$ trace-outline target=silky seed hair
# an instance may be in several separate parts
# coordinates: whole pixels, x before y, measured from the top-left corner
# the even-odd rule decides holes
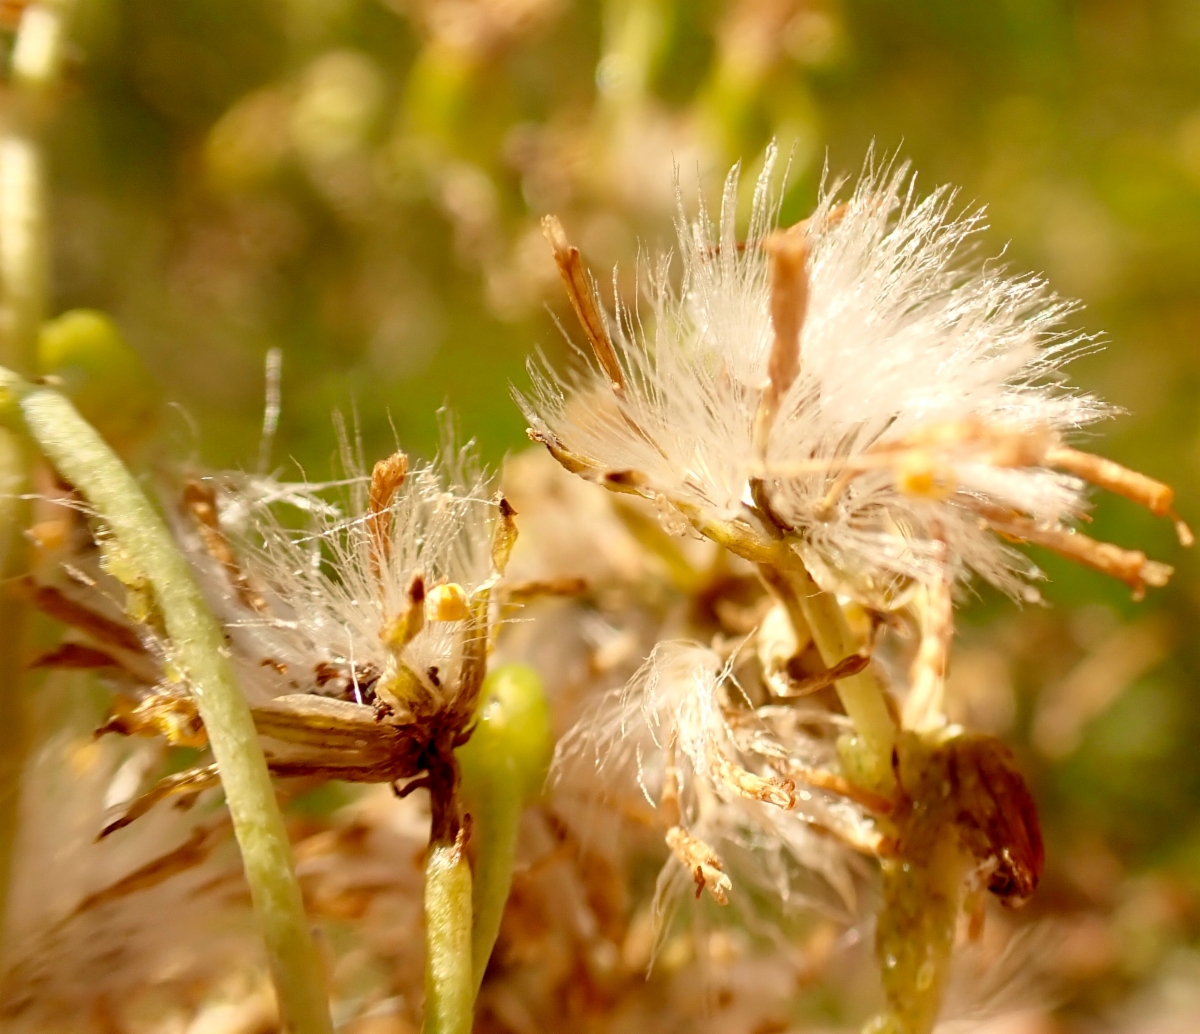
[[[449,449],[437,463],[411,466],[400,452],[376,464],[372,476],[354,476],[339,486],[341,500],[324,485],[287,484],[229,473],[208,481],[220,512],[220,525],[240,566],[237,577],[211,558],[212,548],[198,550],[197,565],[208,574],[209,593],[221,601],[228,627],[253,672],[252,685],[267,696],[312,691],[361,703],[373,703],[398,652],[416,680],[411,689],[433,710],[448,703],[460,682],[469,599],[494,582],[493,539],[502,508],[470,449]],[[237,591],[239,577],[254,595]]]
[[[806,771],[836,764],[830,745],[806,733],[798,722],[748,709],[733,676],[732,664],[700,644],[683,641],[661,641],[626,686],[602,694],[559,743],[554,764],[560,775],[575,766],[591,767],[604,787],[635,786],[659,814],[672,855],[659,879],[654,912],[665,920],[684,887],[707,891],[718,903],[727,904],[735,885],[726,869],[725,854],[736,850],[742,892],[756,886],[785,908],[816,904],[827,913],[835,910],[844,921],[854,915],[856,891],[850,842],[872,851],[879,840],[869,813],[853,802],[777,774],[772,763],[794,761]],[[802,892],[796,869],[807,870],[809,889]],[[835,717],[827,713],[809,716],[819,727]],[[813,888],[822,881],[825,893]]]
[[[1074,533],[1070,523],[1086,510],[1086,481],[1110,488],[1089,457],[1063,446],[1062,438],[1111,413],[1107,405],[1062,383],[1062,366],[1092,342],[1065,326],[1076,306],[1055,296],[1039,276],[1013,276],[997,263],[971,261],[976,239],[986,226],[982,209],[965,209],[949,187],[920,198],[908,164],[869,162],[846,200],[842,182],[826,182],[810,218],[781,231],[772,147],[755,187],[747,236],[739,241],[735,219],[740,168],[729,173],[715,221],[702,202],[692,218],[679,192],[678,258],[664,257],[646,279],[644,306],[605,312],[556,219],[546,231],[596,360],[585,369],[564,375],[535,362],[530,395],[517,394],[534,439],[546,444],[565,467],[615,489],[658,499],[673,531],[701,521],[735,521],[755,501],[790,533],[819,583],[875,608],[898,606],[914,584],[978,574],[1011,593],[1032,599],[1037,567],[1008,543],[1033,540],[1127,581],[1136,590],[1165,581],[1170,569]],[[1170,504],[1165,504],[1143,491],[1138,500],[1165,514]]]

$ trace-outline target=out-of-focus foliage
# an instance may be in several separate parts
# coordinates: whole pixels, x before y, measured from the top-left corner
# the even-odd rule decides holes
[[[46,322],[40,330],[37,345],[38,374],[55,379],[70,396],[82,415],[99,429],[114,447],[122,449],[148,437],[154,430],[157,393],[139,357],[124,340],[111,318],[98,311],[72,310]]]
[[[755,166],[772,135],[793,152],[787,216],[805,215],[826,162],[833,174],[857,172],[868,148],[913,159],[925,187],[956,182],[964,202],[987,202],[993,227],[980,247],[1021,269],[1044,270],[1059,290],[1086,303],[1078,321],[1106,346],[1070,367],[1073,378],[1130,412],[1104,430],[1109,455],[1177,485],[1179,512],[1200,524],[1200,6],[1192,0],[995,0],[607,0],[80,0],[74,33],[78,49],[49,145],[55,231],[54,312],[85,306],[110,312],[167,394],[192,417],[165,416],[166,449],[218,464],[255,463],[267,349],[281,348],[283,408],[274,461],[294,458],[316,477],[329,472],[330,411],[354,407],[369,457],[400,444],[426,454],[437,445],[436,408],[447,402],[493,460],[523,443],[522,422],[507,393],[530,348],[565,348],[544,304],[562,313],[556,274],[537,219],[558,212],[597,272],[621,262],[620,290],[629,296],[640,239],[652,247],[669,235],[676,164],[689,195],[697,175],[711,198],[729,161]],[[1088,1009],[1146,978],[1200,936],[1200,779],[1196,563],[1175,547],[1169,528],[1116,499],[1096,513],[1095,533],[1179,564],[1173,586],[1135,607],[1120,586],[1042,555],[1056,611],[1024,610],[985,596],[955,654],[953,701],[974,725],[1022,744],[1046,817],[1051,873],[1035,908],[1068,917],[1060,968]]]

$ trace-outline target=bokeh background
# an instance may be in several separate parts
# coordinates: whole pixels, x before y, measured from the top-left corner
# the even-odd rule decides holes
[[[991,211],[982,250],[1048,276],[1058,290],[1085,303],[1078,322],[1106,345],[1070,367],[1071,379],[1128,410],[1099,433],[1109,455],[1177,485],[1180,513],[1200,525],[1200,3],[1190,0],[338,0],[80,0],[74,16],[73,54],[48,138],[54,232],[54,307],[109,310],[154,375],[166,404],[156,435],[161,456],[248,468],[257,465],[267,350],[282,350],[282,417],[271,461],[323,478],[333,466],[332,411],[355,413],[370,457],[399,443],[426,455],[438,444],[437,409],[448,404],[491,462],[524,445],[523,424],[508,395],[531,348],[564,348],[547,308],[564,313],[538,218],[558,212],[596,270],[631,269],[639,247],[669,241],[676,164],[689,192],[698,182],[711,199],[733,160],[755,170],[772,136],[793,156],[785,214],[799,219],[814,199],[823,168],[853,175],[871,146],[912,159],[925,190],[947,181]],[[1135,605],[1123,587],[1046,557],[1048,610],[982,595],[969,609],[951,675],[960,717],[1013,741],[1035,784],[1047,827],[1051,869],[1034,911],[1055,917],[1065,935],[1051,966],[1062,978],[1067,1015],[1174,995],[1200,1024],[1200,651],[1197,646],[1198,566],[1176,546],[1171,529],[1120,500],[1104,499],[1093,532],[1178,565],[1172,586]]]

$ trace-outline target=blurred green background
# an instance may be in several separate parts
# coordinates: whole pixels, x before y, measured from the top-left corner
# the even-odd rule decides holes
[[[492,462],[523,443],[523,424],[507,393],[531,348],[564,349],[546,306],[563,313],[555,271],[537,225],[544,212],[558,212],[598,272],[669,239],[675,163],[712,196],[731,161],[755,169],[772,135],[794,153],[786,214],[799,218],[814,198],[822,169],[855,174],[870,146],[912,159],[924,190],[948,181],[991,210],[982,252],[1046,274],[1061,293],[1083,300],[1082,328],[1102,335],[1106,348],[1073,364],[1070,378],[1129,411],[1101,431],[1105,452],[1178,486],[1180,513],[1200,525],[1200,436],[1195,406],[1200,369],[1200,4],[1192,0],[845,0],[79,0],[73,33],[76,47],[49,138],[54,228],[54,310],[88,306],[110,311],[177,407],[168,409],[160,431],[171,455],[251,468],[257,461],[267,349],[281,348],[283,412],[273,462],[295,459],[317,478],[331,471],[333,409],[356,412],[370,457],[400,444],[425,455],[437,447],[437,408],[447,403]],[[1045,558],[1052,611],[984,596],[969,612],[953,673],[961,716],[1017,742],[1045,808],[1052,867],[1038,908],[1103,928],[1063,964],[1096,999],[1136,982],[1200,936],[1200,705],[1196,704],[1198,567],[1176,547],[1170,527],[1115,498],[1099,506],[1092,532],[1180,565],[1172,587],[1135,606],[1122,586]]]

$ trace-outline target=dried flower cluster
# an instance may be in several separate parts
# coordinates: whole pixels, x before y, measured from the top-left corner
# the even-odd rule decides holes
[[[961,268],[963,246],[981,224],[980,212],[957,215],[952,191],[917,200],[905,166],[867,172],[845,202],[826,190],[808,220],[779,230],[770,155],[755,191],[748,237],[736,236],[737,169],[728,178],[718,219],[678,217],[682,274],[672,281],[666,261],[648,275],[649,318],[619,303],[611,317],[557,219],[544,224],[563,280],[596,363],[570,379],[534,368],[534,395],[520,400],[536,439],[567,469],[614,491],[650,499],[671,531],[698,533],[754,565],[775,602],[744,639],[719,654],[701,642],[659,645],[642,672],[563,745],[594,741],[599,768],[632,752],[641,786],[654,781],[667,843],[698,886],[724,904],[732,885],[716,845],[726,838],[764,858],[784,845],[794,860],[844,887],[828,844],[811,844],[816,829],[881,858],[883,898],[876,939],[887,1002],[871,1032],[927,1034],[937,1020],[964,893],[985,886],[1010,906],[1024,903],[1036,887],[1045,860],[1036,807],[1009,751],[996,740],[948,725],[943,701],[956,587],[972,573],[1030,599],[1036,569],[1009,543],[1034,542],[1124,581],[1139,595],[1169,578],[1170,567],[1074,530],[1088,482],[1123,495],[1172,517],[1169,487],[1065,444],[1063,436],[1106,414],[1102,403],[1063,387],[1055,374],[1083,340],[1060,329],[1070,306],[1055,299],[1038,279]],[[918,633],[900,715],[873,654],[879,629],[897,621]],[[812,735],[823,721],[795,703],[834,684],[841,700],[824,714],[825,729],[849,719],[841,737]],[[852,601],[868,618],[866,634],[855,634],[836,595]],[[791,669],[812,642],[823,670],[801,678]],[[738,673],[739,650],[754,642],[755,671]],[[1192,535],[1176,517],[1181,540]]]
[[[737,169],[727,181],[718,218],[678,216],[680,274],[664,259],[649,273],[645,308],[617,303],[611,314],[557,219],[545,230],[594,361],[581,375],[535,369],[533,394],[521,398],[533,438],[549,450],[511,460],[500,493],[462,451],[413,470],[401,452],[330,487],[221,473],[185,482],[173,526],[222,624],[272,770],[288,798],[331,780],[383,784],[338,811],[296,821],[294,835],[308,908],[330,931],[330,985],[340,1023],[407,1031],[421,1014],[420,857],[428,842],[473,847],[454,752],[471,737],[487,669],[505,661],[531,663],[545,679],[559,747],[547,793],[522,817],[516,877],[476,1010],[483,1030],[675,1030],[682,1015],[700,1029],[785,1030],[794,989],[847,968],[838,936],[861,930],[867,901],[880,897],[875,941],[884,999],[868,1029],[879,1034],[929,1034],[941,1012],[956,943],[981,935],[984,890],[1015,907],[1034,893],[1044,862],[1036,805],[1011,752],[996,738],[948,723],[944,695],[956,591],[974,574],[1027,599],[1037,570],[1013,543],[1039,544],[1123,580],[1138,594],[1167,580],[1169,567],[1075,531],[1091,483],[1173,517],[1168,487],[1067,445],[1066,436],[1108,413],[1101,402],[1062,386],[1058,370],[1084,340],[1061,329],[1069,309],[1038,280],[960,264],[982,214],[957,215],[949,190],[919,201],[905,166],[868,172],[843,202],[831,187],[808,220],[781,230],[770,160],[757,184],[747,237],[736,234]],[[81,829],[128,848],[122,872],[95,873],[13,940],[2,976],[10,1012],[35,1030],[83,1016],[109,1029],[162,1029],[232,998],[244,1008],[229,1029],[262,1029],[262,981],[233,985],[208,956],[177,960],[169,982],[193,996],[153,1005],[128,992],[155,957],[153,913],[172,892],[203,904],[231,885],[219,812],[155,808],[166,796],[190,803],[218,782],[201,720],[147,595],[103,530],[78,523],[56,575],[26,587],[32,601],[76,630],[42,665],[105,670],[116,691],[99,733],[154,738],[131,756],[148,758],[117,795],[106,772],[90,773]],[[80,962],[80,939],[121,938],[145,930],[145,949],[115,960],[102,981]],[[739,919],[708,930],[672,910],[684,889],[737,908]],[[221,898],[240,957],[248,959],[237,891]],[[171,819],[183,844],[168,854],[151,850],[151,830]]]

